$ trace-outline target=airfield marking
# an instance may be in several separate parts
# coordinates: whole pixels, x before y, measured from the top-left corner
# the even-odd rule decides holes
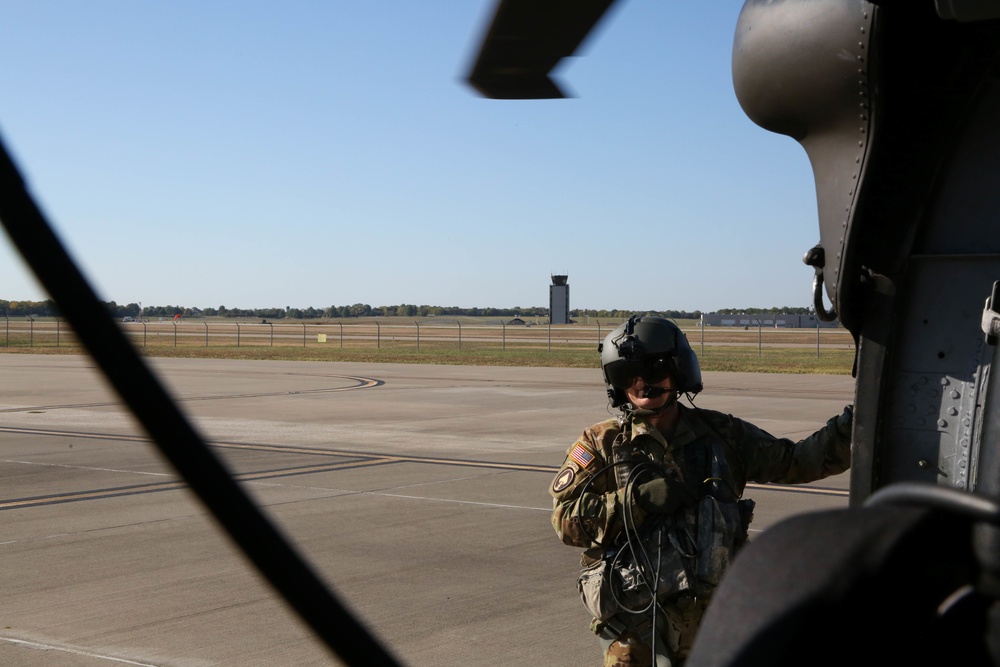
[[[0,641],[4,641],[19,646],[26,648],[45,651],[58,651],[75,655],[106,660],[113,662],[141,667],[158,667],[150,663],[140,662],[103,654],[100,654],[78,648],[52,644],[46,644],[9,637],[0,636]]]
[[[536,472],[554,474],[561,470],[558,466],[496,462],[468,459],[388,454],[265,444],[222,441],[206,441],[211,448],[344,458],[349,460],[323,464],[315,464],[242,473],[233,473],[233,480],[247,482],[397,463],[419,463],[523,472]],[[0,501],[0,511],[12,509],[25,508],[176,490],[189,487],[182,479],[160,482],[6,500]],[[0,427],[0,433],[43,436],[110,440],[152,444],[148,437],[137,435],[104,434],[12,427]],[[750,483],[747,488],[773,491],[847,497],[850,492],[839,489],[787,485]],[[88,469],[84,466],[67,466],[63,464],[40,463],[7,459],[3,462],[30,465],[53,465]],[[119,471],[140,474],[164,474],[139,471]]]
[[[556,473],[562,468],[558,466],[493,462],[468,459],[411,456],[343,450],[220,441],[206,441],[210,446],[225,449],[260,451],[326,456],[377,458],[387,461],[429,463],[458,466],[496,468],[518,471],[527,471]],[[0,427],[0,433],[10,433],[28,435],[44,435],[60,437],[103,439],[147,443],[151,444],[151,440],[143,436],[133,435],[99,434],[91,433],[8,427]],[[746,487],[769,490],[800,492],[808,488],[798,485],[766,484],[748,483]],[[809,492],[829,495],[846,496],[848,491],[815,487],[808,487]]]
[[[538,511],[552,513],[552,507],[537,507],[514,505],[509,504],[462,500],[447,498],[431,498],[431,497],[379,492],[374,495],[392,498],[397,498],[409,500],[421,500],[425,501],[484,507],[503,509],[512,509]],[[371,492],[361,492],[366,495],[373,493]]]
[[[282,396],[340,392],[371,388],[385,385],[383,380],[358,376],[322,376],[354,381],[358,384],[344,387],[332,387],[313,389],[289,390],[269,392],[240,393],[182,397],[174,397],[174,402],[186,402]],[[118,406],[123,404],[118,401],[52,405],[18,407],[0,409],[0,413],[13,413],[56,410],[61,409],[75,409]]]
[[[67,503],[176,490],[189,487],[186,482],[179,480],[109,488],[0,501],[0,511],[14,509]],[[383,459],[374,459],[367,461],[350,461],[332,464],[307,466],[302,466],[281,470],[262,471],[242,474],[233,474],[233,479],[237,481],[252,481],[326,472],[392,463]]]
[[[376,458],[383,461],[429,463],[458,466],[496,468],[523,471],[548,472],[555,473],[560,469],[556,466],[495,462],[477,460],[374,453],[346,450],[276,445],[259,443],[245,443],[229,441],[205,440],[213,448],[336,457]],[[102,439],[153,444],[148,437],[138,435],[104,434],[15,427],[0,427],[0,433],[94,439]]]

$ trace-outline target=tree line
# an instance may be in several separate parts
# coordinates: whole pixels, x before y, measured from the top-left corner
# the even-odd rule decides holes
[[[296,319],[338,319],[377,316],[419,317],[440,316],[459,316],[548,318],[548,308],[542,307],[483,308],[475,307],[469,308],[406,304],[374,307],[360,303],[322,308],[259,308],[249,309],[220,307],[196,308],[174,305],[140,307],[138,303],[118,304],[114,301],[103,302],[108,312],[115,318],[130,317],[134,318],[173,317],[179,314],[185,317],[200,317],[257,318],[269,320]],[[0,313],[9,317],[60,317],[57,305],[52,300],[36,301],[9,301],[0,299]],[[570,317],[575,320],[588,318],[626,319],[637,311],[614,309],[575,309],[570,311]],[[723,309],[716,311],[721,314],[810,314],[812,309],[795,307]],[[703,311],[666,310],[658,311],[650,310],[640,314],[654,315],[676,319],[699,319]]]
[[[114,301],[102,302],[108,312],[115,317],[149,318],[156,317],[173,317],[179,314],[186,317],[209,317],[258,318],[272,320],[291,319],[350,318],[377,316],[402,316],[407,317],[450,316],[548,317],[548,310],[543,307],[483,308],[475,307],[469,308],[406,304],[374,307],[368,304],[357,303],[352,305],[299,308],[229,308],[225,306],[202,308],[174,305],[152,306],[141,306],[137,303],[119,304]],[[9,317],[60,317],[58,306],[52,300],[36,301],[11,301],[0,299],[0,313]]]

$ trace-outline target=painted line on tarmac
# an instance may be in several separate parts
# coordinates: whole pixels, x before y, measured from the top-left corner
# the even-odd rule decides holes
[[[0,427],[0,433],[23,435],[28,435],[58,437],[67,437],[75,439],[92,439],[133,442],[151,442],[148,437],[136,435],[78,432],[63,431],[59,430],[15,427]]]
[[[502,509],[510,509],[538,511],[548,513],[552,512],[552,507],[537,507],[485,502],[479,501],[473,501],[445,498],[441,498],[380,492],[364,492],[363,495],[375,495],[383,497],[395,498],[409,500],[416,500],[445,503],[463,505],[469,505]]]
[[[174,397],[175,402],[186,402],[268,397],[343,392],[376,387],[384,385],[384,381],[379,379],[356,376],[323,376],[334,377],[355,382],[356,384],[344,387],[330,387],[313,389],[287,390],[268,392],[222,394],[184,397]],[[53,410],[121,406],[125,404],[120,401],[108,401],[102,402],[30,406],[11,408],[0,408],[0,413],[43,412]]]
[[[254,481],[300,475],[322,473],[361,467],[399,463],[417,463],[474,468],[555,474],[560,470],[558,466],[495,462],[470,459],[395,455],[365,452],[225,441],[207,441],[211,447],[222,449],[345,458],[352,460],[330,464],[316,464],[291,468],[284,468],[233,475],[236,481]],[[41,497],[0,501],[0,510],[20,508],[171,490],[187,487],[183,481],[172,481]],[[100,434],[34,429],[0,427],[0,432],[34,435],[113,440],[150,443],[145,436]],[[841,497],[849,497],[848,490],[792,485],[750,483],[746,487],[757,490]]]
[[[51,505],[161,492],[189,488],[187,483],[183,481],[164,482],[116,487],[0,501],[0,511],[6,510],[30,508]],[[233,475],[235,481],[253,481],[358,468],[367,466],[382,465],[394,462],[384,459],[371,459],[369,460],[355,460],[330,464],[306,466]]]
[[[20,647],[37,650],[48,651],[56,651],[84,657],[94,658],[122,664],[131,665],[139,667],[159,667],[151,663],[140,662],[108,655],[97,653],[80,648],[53,644],[47,644],[8,637],[0,636],[0,640]]]
[[[385,454],[347,450],[277,445],[261,443],[246,443],[231,441],[205,440],[209,446],[222,449],[253,451],[335,457],[377,458],[386,461],[424,463],[473,467],[494,468],[512,470],[556,473],[560,468],[556,466],[495,462],[470,459],[459,459]],[[139,435],[103,434],[14,427],[0,427],[0,433],[88,439],[99,439],[153,444],[149,438]]]

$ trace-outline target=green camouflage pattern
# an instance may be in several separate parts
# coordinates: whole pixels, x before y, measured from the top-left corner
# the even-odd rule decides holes
[[[677,406],[681,409],[680,419],[669,444],[657,430],[640,418],[631,422],[632,442],[641,447],[651,460],[678,471],[679,479],[698,485],[702,494],[718,496],[709,486],[721,488],[726,500],[735,501],[741,497],[747,482],[796,484],[814,481],[847,470],[850,464],[850,429],[835,416],[819,431],[798,442],[776,437],[749,423],[720,412]],[[593,547],[610,547],[623,528],[623,513],[627,510],[638,526],[646,519],[646,513],[634,502],[625,503],[623,490],[618,489],[613,472],[607,469],[616,439],[625,437],[622,424],[616,419],[609,419],[587,429],[567,452],[566,460],[549,490],[554,500],[552,518],[553,528],[565,544],[582,547],[600,554],[602,550]],[[721,467],[696,480],[698,452],[714,444],[727,452],[724,460],[715,462]],[[595,458],[586,468],[567,456],[577,445],[584,447]]]
[[[612,642],[605,651],[603,667],[652,667],[652,650],[648,643],[639,639],[632,633],[627,632]]]
[[[696,598],[681,598],[673,605],[661,607],[662,613],[658,618],[655,664],[652,646],[653,623],[641,620],[638,626],[629,626],[615,638],[608,636],[615,633],[605,633],[601,640],[604,667],[672,667],[682,667],[693,647],[698,628],[708,605],[708,600]],[[628,617],[633,621],[637,617]]]
[[[850,418],[834,417],[820,430],[799,442],[778,438],[747,422],[717,411],[680,407],[679,421],[669,441],[637,412],[628,419],[609,419],[588,428],[568,450],[566,460],[549,489],[553,499],[552,526],[565,544],[586,548],[581,559],[585,568],[599,562],[618,547],[627,520],[632,526],[645,526],[646,540],[667,545],[660,554],[657,626],[664,632],[671,657],[658,648],[657,667],[682,664],[712,593],[737,550],[745,541],[752,514],[752,502],[741,498],[747,482],[796,484],[813,481],[848,470],[850,463]],[[682,507],[674,516],[648,515],[619,485],[609,463],[613,461],[615,446],[627,441],[668,474],[696,491],[699,502]],[[642,624],[650,624],[651,615],[612,611],[618,604],[584,598],[595,617],[593,627],[602,639],[606,666],[651,665],[650,636],[642,636]],[[616,599],[630,609],[641,609],[652,599],[648,587],[624,593],[616,589]],[[621,642],[615,641],[623,628],[633,633]],[[598,582],[587,581],[592,594]]]

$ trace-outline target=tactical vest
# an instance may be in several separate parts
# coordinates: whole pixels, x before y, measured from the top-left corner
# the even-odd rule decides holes
[[[621,611],[637,613],[649,608],[654,595],[662,602],[678,596],[708,597],[719,583],[736,552],[747,540],[754,504],[752,500],[741,498],[746,481],[735,445],[726,438],[726,424],[714,424],[694,411],[694,418],[709,426],[710,434],[679,447],[664,450],[662,445],[647,441],[641,449],[655,457],[661,454],[663,468],[697,490],[699,499],[695,506],[685,507],[670,516],[650,516],[636,531],[626,531],[626,538],[604,552],[601,559],[582,572],[578,585],[583,601],[595,618],[602,621]],[[653,437],[649,434],[632,434],[631,442]],[[631,430],[631,424],[627,422],[622,425],[627,435]],[[633,505],[627,498],[625,512]]]

